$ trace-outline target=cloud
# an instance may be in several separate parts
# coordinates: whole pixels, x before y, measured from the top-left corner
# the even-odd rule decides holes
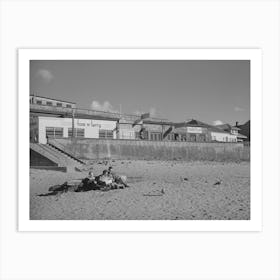
[[[93,110],[102,111],[118,113],[119,111],[114,108],[110,103],[109,101],[105,101],[103,104],[98,102],[98,101],[93,100],[95,101],[92,101],[91,105],[91,109]]]
[[[224,123],[220,120],[215,120],[214,122],[213,120],[213,125],[221,125]]]
[[[51,72],[51,71],[44,69],[39,69],[36,74],[36,76],[41,78],[45,83],[49,83],[54,77],[52,73]]]
[[[236,106],[235,108],[234,106],[234,111],[239,112],[245,111],[244,110],[244,109]]]
[[[150,113],[150,117],[156,117],[157,113],[157,111],[155,107],[151,107],[149,110],[145,111],[140,110],[136,110],[132,113],[136,115],[141,115],[145,113]]]

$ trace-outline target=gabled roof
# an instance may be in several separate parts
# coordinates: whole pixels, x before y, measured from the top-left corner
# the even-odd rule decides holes
[[[220,124],[222,125],[217,125],[215,126],[223,130],[229,130],[229,131],[233,129],[238,130],[239,130],[241,129],[235,126],[231,126],[230,124]]]
[[[237,137],[240,138],[247,139],[248,137],[239,133],[238,133]]]
[[[208,131],[220,133],[229,133],[230,135],[230,132],[228,132],[218,127],[211,125],[208,124],[194,119],[191,120],[186,122],[178,123],[174,123],[175,128],[190,127],[203,127],[208,129]]]

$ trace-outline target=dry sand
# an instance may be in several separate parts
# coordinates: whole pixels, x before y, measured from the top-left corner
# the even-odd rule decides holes
[[[73,220],[77,219],[86,220],[104,219],[117,220],[145,220],[149,219],[158,220],[164,219],[209,220],[215,219],[222,220],[245,220],[250,219],[250,163],[189,162],[169,161],[164,162],[158,161],[126,161],[113,161],[112,163],[115,173],[127,175],[130,188],[113,190],[106,192],[99,191],[79,192],[70,192],[53,196],[38,196],[38,194],[48,193],[48,189],[51,185],[60,184],[68,180],[86,177],[88,172],[64,172],[30,169],[30,218],[37,220],[41,219],[52,220]],[[106,166],[96,163],[92,165],[94,174],[98,175]]]

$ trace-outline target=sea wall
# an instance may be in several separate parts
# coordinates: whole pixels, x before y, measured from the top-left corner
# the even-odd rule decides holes
[[[244,147],[242,143],[229,143],[185,142],[159,141],[125,140],[84,139],[76,139],[72,140],[67,138],[49,140],[52,144],[57,145],[69,153],[80,159],[86,159],[90,160],[107,158],[118,159],[122,159],[171,160],[181,160],[192,161],[196,160],[219,161],[250,161],[250,147]]]

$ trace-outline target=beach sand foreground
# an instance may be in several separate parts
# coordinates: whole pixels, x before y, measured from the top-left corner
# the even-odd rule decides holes
[[[111,162],[116,174],[123,174],[127,176],[130,188],[120,189],[107,191],[69,192],[58,195],[38,196],[47,193],[50,186],[63,183],[68,180],[87,177],[87,171],[65,173],[57,171],[30,169],[30,220],[37,220],[159,220],[250,220],[250,166],[249,162],[234,163],[164,161],[118,160]],[[102,164],[95,163],[91,166],[95,175],[99,175],[107,167]]]

